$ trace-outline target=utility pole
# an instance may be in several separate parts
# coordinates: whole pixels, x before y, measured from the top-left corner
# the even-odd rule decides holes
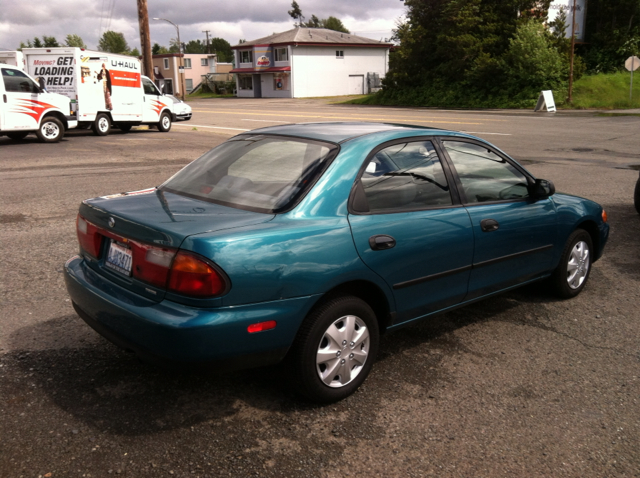
[[[139,23],[142,57],[143,71],[145,75],[154,81],[154,73],[152,61],[148,12],[147,5],[147,0],[137,0]]]
[[[209,35],[210,31],[208,30],[204,31],[202,31],[206,34],[206,38],[207,52],[208,54],[212,53],[210,51],[209,39]]]
[[[572,104],[572,93],[573,81],[575,46],[575,28],[576,6],[576,0],[573,0],[572,25],[571,49],[570,62],[569,92],[568,102]]]

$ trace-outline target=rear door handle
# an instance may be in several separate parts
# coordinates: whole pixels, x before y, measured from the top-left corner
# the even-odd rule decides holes
[[[7,98],[6,94],[3,94],[3,97],[4,103],[7,103]]]
[[[492,219],[483,219],[480,224],[481,226],[482,231],[487,232],[491,232],[496,230],[499,229],[499,224],[496,220]]]
[[[375,235],[370,237],[369,242],[370,246],[372,250],[385,250],[393,248],[396,244],[396,240],[392,236],[386,235]]]

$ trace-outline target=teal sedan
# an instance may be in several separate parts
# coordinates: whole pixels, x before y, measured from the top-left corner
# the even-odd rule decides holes
[[[91,327],[114,343],[151,360],[188,364],[210,364],[219,369],[236,369],[289,361],[292,384],[304,395],[318,402],[338,401],[354,392],[364,381],[374,364],[381,334],[543,278],[559,297],[572,298],[584,289],[593,263],[601,257],[609,232],[606,214],[597,202],[556,192],[551,181],[538,179],[502,151],[479,138],[458,132],[403,125],[367,123],[322,123],[268,127],[237,135],[194,161],[158,187],[84,200],[76,220],[80,252],[65,264],[65,280],[75,310]]]

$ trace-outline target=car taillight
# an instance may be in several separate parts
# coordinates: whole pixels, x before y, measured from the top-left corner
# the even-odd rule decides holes
[[[85,220],[82,216],[78,215],[76,223],[77,227],[77,235],[80,246],[82,250],[94,258],[98,258],[99,256],[102,238],[98,231],[97,227],[91,223]]]
[[[171,263],[176,254],[175,250],[157,247],[133,242],[132,247],[133,264],[134,264],[132,273],[135,278],[160,288],[165,288],[167,284]]]
[[[223,275],[209,262],[205,259],[193,253],[183,251],[179,251],[176,255],[171,267],[168,285],[168,290],[180,294],[200,298],[214,297],[220,295],[226,291],[227,287],[227,281]]]

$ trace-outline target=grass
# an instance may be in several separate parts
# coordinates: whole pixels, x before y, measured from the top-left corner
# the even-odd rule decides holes
[[[633,93],[633,100],[630,104],[629,98],[630,72],[625,70],[620,72],[608,74],[585,75],[574,83],[573,105],[566,104],[560,105],[564,108],[585,109],[617,109],[640,108],[640,69],[634,72]]]

